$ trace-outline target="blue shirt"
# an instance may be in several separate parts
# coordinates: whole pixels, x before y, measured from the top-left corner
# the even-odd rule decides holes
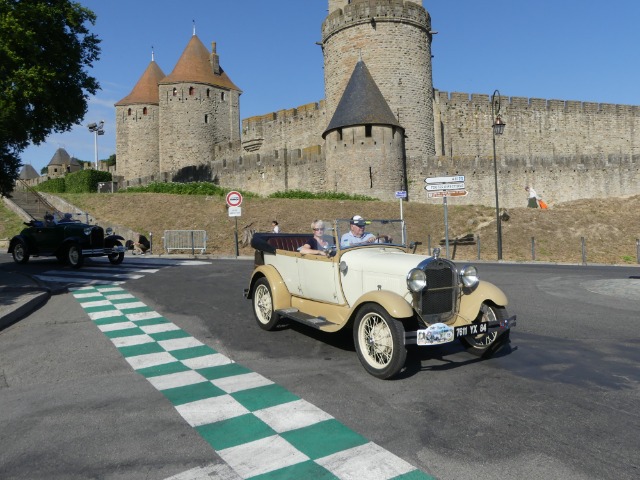
[[[374,234],[368,233],[363,233],[363,235],[359,237],[355,235],[350,231],[342,235],[341,240],[341,248],[346,248],[363,244],[372,243],[374,242],[369,242],[369,238],[375,238]]]

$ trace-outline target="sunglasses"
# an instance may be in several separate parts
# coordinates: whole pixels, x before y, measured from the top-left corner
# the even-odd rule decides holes
[[[324,228],[313,228],[313,231],[323,231],[326,229]]]

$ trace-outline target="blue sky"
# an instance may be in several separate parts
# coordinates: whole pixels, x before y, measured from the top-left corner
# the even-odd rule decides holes
[[[49,162],[58,147],[62,147],[75,157],[88,161],[94,160],[94,138],[85,125],[105,120],[105,136],[98,136],[98,156],[102,160],[115,152],[115,103],[129,93],[149,63],[153,46],[156,62],[168,76],[191,37],[195,19],[196,33],[207,47],[215,40],[222,67],[241,90],[241,118],[298,106],[324,98],[322,49],[314,43],[321,40],[321,24],[327,14],[328,0],[185,0],[179,3],[160,0],[83,0],[79,2],[94,11],[98,17],[94,30],[102,40],[102,56],[91,71],[103,88],[89,103],[89,109],[83,124],[66,133],[51,135],[43,145],[30,147],[22,154],[22,162],[31,164],[38,171]],[[498,88],[502,95],[634,105],[640,105],[640,35],[637,24],[640,19],[640,0],[540,0],[534,1],[424,0],[423,4],[432,17],[432,29],[437,31],[432,44],[434,86],[441,91],[490,94]]]

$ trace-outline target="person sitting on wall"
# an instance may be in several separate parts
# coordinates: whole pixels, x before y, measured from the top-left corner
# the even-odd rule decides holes
[[[145,236],[140,234],[137,241],[138,242],[134,242],[133,247],[133,255],[145,255],[145,253],[150,247],[150,242]]]
[[[324,239],[325,226],[323,220],[314,220],[311,225],[314,236],[299,249],[300,253],[306,254],[323,255],[327,255],[329,251],[328,246],[329,248],[330,243]]]

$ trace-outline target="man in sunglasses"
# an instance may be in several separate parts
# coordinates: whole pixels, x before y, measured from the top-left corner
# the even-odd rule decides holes
[[[365,244],[376,242],[376,237],[370,233],[364,231],[367,223],[361,215],[355,215],[350,220],[350,231],[341,236],[341,248],[345,248]]]

